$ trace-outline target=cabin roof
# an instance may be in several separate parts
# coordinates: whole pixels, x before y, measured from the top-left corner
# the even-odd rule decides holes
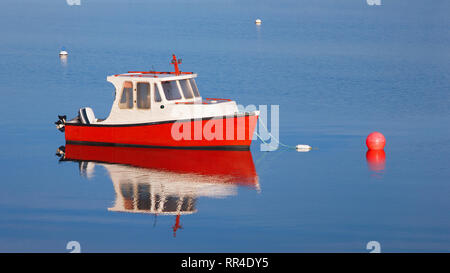
[[[170,72],[150,71],[129,71],[126,73],[112,75],[108,77],[115,78],[124,78],[124,80],[134,80],[137,78],[156,79],[165,80],[163,81],[170,80],[176,80],[190,78],[194,78],[198,75],[191,72],[180,72],[177,74],[174,72]]]

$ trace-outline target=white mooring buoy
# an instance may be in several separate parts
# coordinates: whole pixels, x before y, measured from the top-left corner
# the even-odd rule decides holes
[[[65,49],[64,47],[63,47],[60,52],[59,55],[60,57],[64,57],[68,55],[68,53]]]
[[[296,146],[296,150],[299,152],[307,152],[311,150],[312,148],[311,146],[303,144],[299,144],[297,145]]]
[[[255,24],[257,25],[261,25],[262,21],[262,20],[258,18],[258,19],[255,20]]]

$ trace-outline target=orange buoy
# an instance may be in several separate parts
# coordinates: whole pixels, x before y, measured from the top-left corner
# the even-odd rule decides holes
[[[385,151],[383,150],[368,150],[366,154],[366,158],[368,165],[369,169],[376,172],[379,171],[383,171],[385,168],[385,162],[386,158]]]
[[[366,139],[366,144],[370,151],[371,150],[383,150],[385,146],[386,142],[384,135],[378,132],[373,132],[369,134]]]

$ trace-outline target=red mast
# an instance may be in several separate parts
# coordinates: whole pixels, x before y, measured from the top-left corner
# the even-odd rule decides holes
[[[175,55],[176,54],[173,54],[173,58],[171,63],[174,64],[175,72],[176,75],[180,75],[181,74],[179,69],[178,64],[181,64],[181,59],[177,60],[177,59]]]

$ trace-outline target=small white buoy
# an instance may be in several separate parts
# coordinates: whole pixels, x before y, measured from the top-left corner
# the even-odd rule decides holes
[[[296,150],[299,152],[307,152],[311,150],[312,148],[311,146],[302,144],[298,144],[300,145],[296,145]]]
[[[255,22],[256,25],[261,25],[262,21],[261,19],[256,19]]]
[[[68,53],[65,49],[63,46],[59,54],[60,57],[63,57],[68,55]]]

